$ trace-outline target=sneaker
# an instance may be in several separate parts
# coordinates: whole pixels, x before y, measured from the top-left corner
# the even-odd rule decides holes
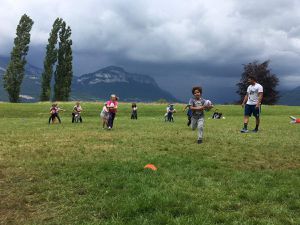
[[[197,141],[198,144],[202,144],[202,140],[200,139],[198,140]]]
[[[111,130],[113,128],[109,127],[108,126],[108,130]]]
[[[243,130],[242,128],[240,132],[243,133],[248,133],[249,132],[248,129],[243,128]]]
[[[253,129],[252,132],[257,133],[259,131],[257,129]]]

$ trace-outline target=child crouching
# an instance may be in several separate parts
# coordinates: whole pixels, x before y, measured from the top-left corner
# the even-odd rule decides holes
[[[55,120],[57,118],[60,124],[61,122],[61,118],[60,120],[59,113],[60,111],[64,111],[63,109],[59,108],[57,103],[56,103],[52,104],[52,105],[50,109],[50,116],[48,122],[50,125],[51,120],[53,124]]]

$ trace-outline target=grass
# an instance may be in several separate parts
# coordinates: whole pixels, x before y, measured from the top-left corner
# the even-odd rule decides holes
[[[197,133],[190,130],[186,125],[186,115],[179,110],[184,106],[175,106],[179,112],[175,115],[175,123],[164,123],[162,117],[167,106],[156,104],[139,104],[139,120],[130,121],[130,104],[121,103],[113,131],[107,131],[100,128],[99,114],[101,105],[94,103],[84,103],[83,124],[71,124],[71,110],[74,103],[61,103],[60,106],[69,111],[61,113],[63,124],[47,125],[49,104],[45,103],[27,104],[18,104],[0,103],[0,224],[28,224],[32,225],[51,224],[87,224],[128,224],[132,225],[161,224],[224,224],[249,225],[260,224],[273,225],[300,224],[300,162],[299,141],[300,125],[289,123],[289,115],[300,116],[300,107],[272,106],[264,106],[260,133],[240,134],[243,112],[239,106],[216,106],[227,118],[223,120],[214,120],[208,119],[211,112],[206,113],[204,144],[196,145]],[[144,170],[143,166],[151,162],[158,167],[157,171]],[[254,125],[254,119],[250,118],[250,128]]]

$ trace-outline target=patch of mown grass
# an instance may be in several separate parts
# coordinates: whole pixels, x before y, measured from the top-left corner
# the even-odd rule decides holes
[[[49,103],[30,104],[4,104],[0,105],[0,122],[2,126],[0,133],[0,179],[1,183],[0,214],[0,224],[164,224],[267,224],[300,224],[300,179],[299,126],[289,124],[288,115],[300,115],[300,107],[264,106],[260,133],[239,134],[242,123],[242,109],[237,106],[217,106],[226,116],[226,120],[212,120],[206,117],[205,136],[203,145],[196,145],[196,132],[192,132],[186,125],[185,114],[179,110],[182,106],[177,106],[178,112],[175,116],[175,123],[163,123],[165,105],[153,104],[139,104],[139,120],[130,121],[130,104],[121,104],[113,131],[101,130],[99,117],[100,103],[84,103],[83,124],[70,124],[70,113],[73,103],[60,103],[68,111],[61,114],[63,124],[47,125]],[[142,169],[148,163],[153,163],[159,168],[156,172]],[[254,123],[253,118],[250,122],[250,128]]]

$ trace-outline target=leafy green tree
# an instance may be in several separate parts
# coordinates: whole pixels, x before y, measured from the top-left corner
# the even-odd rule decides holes
[[[21,18],[17,27],[16,34],[17,35],[14,41],[14,45],[13,49],[11,53],[11,58],[6,71],[3,77],[3,81],[4,87],[8,93],[10,102],[18,102],[20,93],[21,85],[23,80],[25,67],[26,63],[26,56],[29,50],[30,36],[30,32],[34,23],[32,19],[28,16],[25,13]]]
[[[262,63],[255,61],[246,65],[244,65],[244,71],[241,78],[239,83],[236,84],[238,88],[239,89],[235,92],[240,95],[240,101],[242,102],[244,97],[246,94],[247,88],[249,85],[247,81],[249,76],[254,76],[256,79],[258,83],[262,85],[264,89],[263,98],[263,99],[262,103],[271,105],[276,103],[278,101],[279,97],[279,93],[276,89],[276,87],[279,83],[279,79],[277,78],[276,74],[273,74],[269,68],[269,64],[269,60]]]
[[[70,39],[71,35],[71,30],[69,26],[66,31],[65,40],[65,62],[64,60],[65,68],[65,78],[64,83],[65,87],[64,92],[64,99],[67,101],[69,99],[71,91],[71,87],[73,75],[73,69],[72,60],[73,62],[72,50],[71,45],[72,47],[72,40]]]
[[[72,66],[72,59],[73,61],[72,53],[71,44],[72,46],[71,33],[71,29],[69,26],[67,27],[65,22],[62,22],[60,31],[59,32],[59,37],[60,39],[57,59],[57,66],[55,72],[54,98],[54,100],[63,101],[68,101],[69,96],[71,91],[71,84],[73,75]]]
[[[42,101],[49,101],[51,98],[51,81],[53,73],[53,67],[57,61],[57,55],[58,51],[56,46],[58,41],[58,33],[61,28],[62,20],[61,18],[57,18],[54,22],[51,30],[49,39],[48,40],[48,44],[46,48],[46,55],[44,61],[44,70],[42,76],[41,94],[40,99]]]

